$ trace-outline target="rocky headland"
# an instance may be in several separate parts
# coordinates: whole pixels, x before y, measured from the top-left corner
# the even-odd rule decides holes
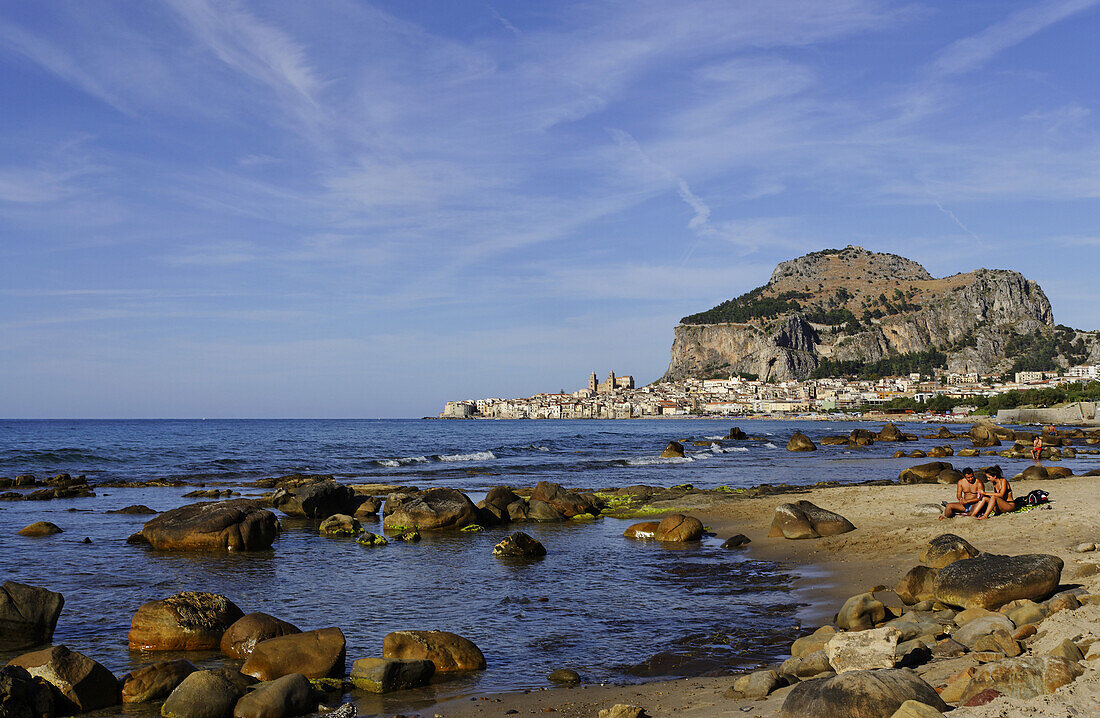
[[[847,373],[851,363],[871,364],[896,357],[940,364],[950,371],[997,375],[1012,370],[1020,359],[1035,358],[1053,362],[1051,367],[1100,362],[1100,333],[1055,325],[1051,304],[1039,284],[1012,270],[981,269],[937,279],[917,262],[895,255],[871,252],[852,245],[844,249],[819,251],[778,264],[767,284],[703,312],[685,317],[675,329],[670,362],[664,381],[743,373],[775,379],[804,379],[821,370],[832,376]]]

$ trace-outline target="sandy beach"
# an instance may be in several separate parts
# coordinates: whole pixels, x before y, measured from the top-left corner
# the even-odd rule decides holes
[[[1016,483],[1017,496],[1039,487],[1050,493],[1051,507],[1004,515],[985,520],[964,517],[941,521],[927,506],[954,499],[953,487],[940,485],[857,486],[811,489],[796,494],[747,499],[715,500],[711,497],[688,497],[670,503],[669,508],[696,516],[722,538],[742,532],[752,540],[745,550],[752,558],[781,562],[801,569],[805,575],[795,586],[798,599],[812,604],[802,612],[805,633],[828,622],[847,597],[881,586],[893,587],[914,564],[921,548],[932,538],[950,531],[985,552],[1013,555],[1043,552],[1061,557],[1065,563],[1062,586],[1081,586],[1096,591],[1095,577],[1076,579],[1082,566],[1100,564],[1100,553],[1078,553],[1073,548],[1100,538],[1100,494],[1095,489],[1095,476]],[[435,706],[435,715],[451,717],[546,714],[570,717],[591,716],[618,703],[638,705],[655,718],[663,716],[777,716],[790,687],[781,689],[762,700],[739,700],[723,697],[737,676],[683,679],[628,686],[592,685],[456,699]],[[1083,716],[1097,713],[1067,711],[1066,706],[1100,706],[1100,691],[1095,670],[1089,669],[1084,676],[1055,694],[1028,701],[997,700],[983,708],[962,708],[951,713],[960,716],[1030,715],[1041,716]],[[853,532],[826,538],[795,541],[767,536],[775,507],[780,503],[804,499],[843,515],[858,527]],[[1081,630],[1100,631],[1094,605],[1079,609]]]

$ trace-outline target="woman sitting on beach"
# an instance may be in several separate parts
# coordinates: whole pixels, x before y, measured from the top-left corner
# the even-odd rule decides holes
[[[950,518],[957,514],[969,515],[984,494],[985,485],[980,479],[976,478],[972,469],[968,467],[962,470],[963,477],[957,483],[957,503],[945,503],[941,519]]]
[[[993,489],[983,495],[974,511],[974,515],[979,519],[987,518],[991,515],[1014,511],[1017,507],[1013,498],[1011,486],[999,467],[996,466],[987,471],[987,476],[992,479]]]

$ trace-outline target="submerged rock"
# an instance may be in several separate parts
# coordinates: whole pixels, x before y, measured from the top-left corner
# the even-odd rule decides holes
[[[264,681],[268,681],[293,673],[300,673],[308,678],[343,677],[345,668],[346,642],[341,629],[333,627],[272,638],[257,643],[241,669],[242,673]]]
[[[660,458],[684,458],[685,456],[683,445],[679,442],[675,441],[670,441],[664,450],[660,453]]]
[[[258,503],[244,498],[221,502],[192,504],[168,511],[148,521],[139,534],[152,548],[166,550],[211,550],[250,551],[270,548],[278,532],[278,520],[274,513],[262,508]]]
[[[389,658],[430,660],[435,666],[438,673],[460,672],[486,669],[486,662],[483,653],[472,641],[452,633],[443,631],[397,631],[386,635],[383,641],[383,657]]]
[[[121,698],[123,703],[141,703],[165,698],[189,675],[198,669],[189,661],[178,658],[178,660],[160,662],[145,666],[126,675],[122,678]]]
[[[414,528],[419,530],[458,529],[478,522],[478,508],[463,492],[448,488],[432,488],[418,495],[404,495],[396,504],[393,495],[387,501],[383,526],[388,530],[409,529]]]
[[[428,683],[435,671],[435,666],[432,661],[424,659],[372,658],[357,659],[353,664],[350,676],[351,683],[360,689],[375,693],[385,693],[422,686]]]
[[[164,599],[143,604],[132,618],[128,641],[131,650],[159,651],[170,650],[219,650],[222,636],[230,626],[245,614],[229,598],[216,594],[201,592],[183,592]]]
[[[801,432],[795,432],[789,440],[786,446],[787,451],[794,452],[800,452],[813,451],[818,448],[810,438]]]
[[[500,541],[493,549],[492,553],[497,556],[506,557],[537,558],[545,556],[547,552],[543,544],[524,532],[517,532]]]
[[[223,654],[236,659],[246,659],[252,652],[258,643],[276,637],[301,633],[301,630],[292,624],[264,613],[257,612],[245,615],[230,625],[220,639],[220,648]]]
[[[6,581],[0,585],[0,651],[9,651],[20,650],[49,642],[53,634],[60,614],[64,605],[64,597],[60,594],[38,587]]]
[[[354,515],[363,498],[357,496],[352,488],[332,480],[325,481],[278,490],[272,495],[272,506],[290,516],[298,516],[319,519],[324,519],[335,514]]]
[[[19,535],[29,537],[43,537],[63,533],[63,530],[55,524],[47,521],[40,521],[31,524],[16,532]]]
[[[658,541],[669,542],[691,542],[700,540],[704,532],[704,525],[696,518],[680,514],[673,514],[666,517],[659,523],[654,536]]]

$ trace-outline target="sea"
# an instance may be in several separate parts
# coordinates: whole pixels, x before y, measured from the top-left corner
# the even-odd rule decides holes
[[[677,547],[623,539],[629,521],[619,519],[500,527],[469,533],[425,533],[422,542],[373,548],[318,535],[316,522],[282,517],[283,530],[270,551],[242,554],[157,552],[125,542],[149,517],[108,512],[138,503],[161,512],[193,501],[183,495],[198,488],[229,488],[246,496],[263,494],[250,481],[295,473],[332,474],[339,482],[458,487],[477,501],[493,485],[532,486],[542,479],[581,489],[689,484],[703,488],[895,479],[901,469],[927,459],[892,459],[899,446],[910,451],[944,443],[932,439],[859,448],[824,446],[810,453],[787,453],[785,442],[797,430],[814,438],[878,426],[863,422],[679,419],[617,421],[327,420],[0,421],[0,476],[84,474],[90,483],[171,479],[186,482],[181,487],[97,488],[94,498],[0,502],[0,579],[42,586],[65,594],[65,606],[53,640],[99,660],[118,675],[169,655],[129,652],[126,637],[131,617],[140,604],[186,590],[225,594],[246,612],[263,611],[306,630],[337,625],[348,639],[348,660],[381,655],[382,637],[394,630],[440,629],[472,639],[487,656],[487,671],[380,698],[356,692],[332,700],[355,700],[361,716],[417,710],[454,696],[546,688],[548,672],[571,667],[589,682],[621,683],[738,672],[782,659],[801,628],[814,596],[794,588],[804,569],[719,547],[724,535]],[[504,562],[491,555],[492,546],[517,528],[532,534],[549,549],[546,558],[532,562]],[[14,534],[18,529],[40,519],[58,524],[65,533],[35,540]],[[237,665],[214,652],[182,655],[200,666]],[[669,440],[682,441],[688,451],[682,460],[658,457]],[[753,439],[694,446],[725,437],[735,425]],[[909,423],[902,430],[924,436],[940,426]],[[998,459],[1009,477],[1029,462]],[[1083,456],[1064,465],[1084,470],[1095,457]]]

